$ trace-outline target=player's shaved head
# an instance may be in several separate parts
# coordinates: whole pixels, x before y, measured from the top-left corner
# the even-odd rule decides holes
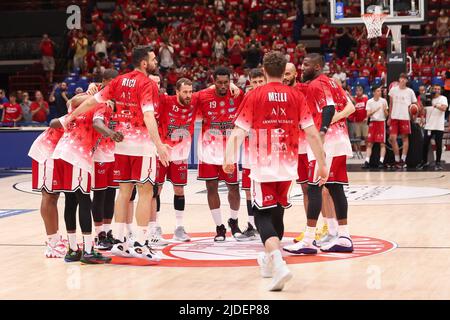
[[[293,63],[289,62],[286,65],[286,66],[283,78],[283,83],[286,85],[290,86],[294,86],[296,82],[297,72],[296,66]]]
[[[310,59],[311,62],[318,65],[322,68],[324,67],[325,63],[324,59],[322,55],[317,53],[310,53],[305,56],[305,59]]]

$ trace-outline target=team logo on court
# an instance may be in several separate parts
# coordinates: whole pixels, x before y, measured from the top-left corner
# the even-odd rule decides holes
[[[260,241],[241,242],[235,241],[229,233],[227,233],[227,240],[222,243],[217,243],[213,241],[215,234],[211,233],[191,233],[192,240],[189,242],[171,244],[160,251],[163,257],[158,266],[169,267],[228,267],[257,266],[257,255],[265,249]],[[319,251],[317,255],[305,256],[298,256],[283,252],[284,259],[289,264],[294,264],[322,262],[359,258],[388,252],[398,247],[395,243],[385,240],[361,236],[352,236],[354,247],[354,253],[327,253]],[[112,257],[112,264],[148,265],[148,263],[139,259]],[[297,234],[287,232],[283,240],[282,245],[292,244],[293,239]],[[171,235],[166,239],[172,239]]]

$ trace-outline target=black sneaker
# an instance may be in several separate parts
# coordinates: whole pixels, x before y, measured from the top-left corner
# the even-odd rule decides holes
[[[365,161],[361,168],[364,169],[369,169],[370,167],[370,166],[369,162]]]
[[[238,219],[234,219],[230,218],[228,221],[228,225],[234,238],[238,241],[248,241],[250,240],[247,236],[243,234],[239,227],[238,223]]]
[[[380,169],[384,169],[385,167],[385,165],[381,162],[378,163],[378,168]]]
[[[111,242],[111,245],[114,245],[114,242],[115,240],[112,233],[112,230],[110,230],[109,232],[108,230],[107,236],[107,240],[110,244]]]
[[[443,168],[439,162],[436,162],[435,166],[435,170],[438,171],[442,171],[443,169]]]
[[[247,228],[242,234],[249,238],[249,240],[258,240],[260,237],[258,231],[253,227],[251,223],[248,223],[248,227]]]
[[[95,242],[94,248],[100,250],[111,250],[109,249],[113,246],[107,241],[107,237],[106,232],[103,231],[98,234],[99,235],[95,238]]]
[[[82,263],[89,264],[104,264],[109,263],[112,259],[109,257],[104,256],[100,253],[95,251],[96,250],[93,250],[89,253],[88,253],[84,251],[80,260]]]
[[[69,250],[66,254],[64,258],[64,261],[67,262],[75,262],[80,261],[81,257],[82,257],[82,253],[80,249],[79,249],[75,251],[69,248]]]
[[[217,242],[224,242],[226,238],[226,229],[224,225],[223,224],[219,226],[216,226],[216,233],[217,233],[215,237],[214,236],[214,241]]]
[[[423,170],[429,167],[429,163],[427,162],[421,162],[417,167],[417,169],[422,170]]]

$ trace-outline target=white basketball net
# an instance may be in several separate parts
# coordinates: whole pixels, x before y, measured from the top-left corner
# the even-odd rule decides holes
[[[366,37],[369,39],[382,36],[382,26],[388,15],[383,13],[368,13],[362,15],[362,18],[365,24],[367,31],[368,36]]]

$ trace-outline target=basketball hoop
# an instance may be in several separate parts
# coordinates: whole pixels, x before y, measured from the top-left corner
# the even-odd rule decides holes
[[[364,21],[367,31],[368,36],[366,37],[369,39],[382,36],[382,26],[388,15],[382,12],[382,7],[380,6],[375,6],[374,11],[370,13],[366,13],[362,15],[362,20]]]

